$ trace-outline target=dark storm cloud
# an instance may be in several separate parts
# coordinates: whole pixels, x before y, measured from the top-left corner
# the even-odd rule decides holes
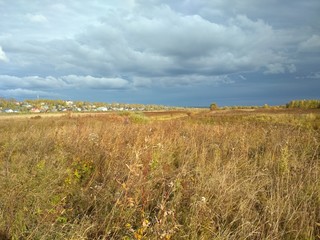
[[[268,79],[276,79],[280,82],[287,79],[298,84],[299,76],[307,76],[319,72],[320,33],[318,12],[320,5],[318,1],[281,1],[277,0],[263,1],[243,0],[190,1],[128,0],[123,2],[115,1],[54,1],[34,1],[26,3],[21,0],[10,1],[2,0],[0,4],[1,21],[0,46],[0,88],[3,92],[18,89],[23,96],[22,90],[51,92],[59,89],[69,93],[75,97],[78,92],[116,89],[120,91],[132,90],[130,94],[144,95],[140,93],[147,89],[157,92],[157,88],[172,89],[189,86],[181,98],[188,99],[193,88],[201,92],[201,85],[205,93],[209,85],[215,89],[227,89],[241,80],[247,85],[239,90],[239,96],[254,91],[255,81],[265,81],[268,86]],[[252,72],[264,77],[252,79]]]

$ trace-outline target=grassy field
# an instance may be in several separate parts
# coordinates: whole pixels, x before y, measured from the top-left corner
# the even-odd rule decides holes
[[[143,113],[73,114],[49,116],[45,115],[27,115],[16,117],[0,117],[0,239],[191,239],[305,239],[311,240],[320,239],[320,112],[315,110],[248,110],[187,111]]]

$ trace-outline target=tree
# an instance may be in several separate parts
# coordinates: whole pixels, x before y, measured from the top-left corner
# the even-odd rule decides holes
[[[286,107],[289,108],[298,108],[309,109],[313,109],[320,108],[320,100],[315,99],[313,100],[293,100],[286,104]]]
[[[210,105],[210,109],[211,111],[215,110],[219,108],[217,104],[215,103],[211,103]]]

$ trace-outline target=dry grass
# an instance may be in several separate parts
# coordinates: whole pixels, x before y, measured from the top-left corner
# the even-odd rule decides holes
[[[166,121],[147,121],[145,116],[109,114],[105,115],[65,116],[53,118],[1,119],[0,127],[0,238],[17,239],[293,239],[320,239],[320,151],[319,147],[320,135],[318,127],[312,127],[319,116],[316,112],[314,117],[304,117],[304,121],[290,122],[296,116],[282,115],[278,118],[281,123],[277,123],[277,116],[273,115],[271,123],[256,115],[240,116],[230,114],[218,117],[202,114]]]

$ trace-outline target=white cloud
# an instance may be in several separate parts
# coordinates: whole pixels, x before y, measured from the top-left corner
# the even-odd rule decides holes
[[[174,11],[166,5],[158,5],[147,10],[139,9],[134,12],[126,13],[114,11],[104,17],[102,22],[98,25],[93,26],[70,42],[70,49],[65,49],[63,54],[68,56],[68,63],[74,66],[81,66],[82,70],[86,68],[104,69],[105,71],[133,75],[163,76],[173,74],[181,74],[218,75],[244,71],[256,71],[268,65],[272,68],[270,72],[279,72],[279,66],[276,71],[272,65],[278,66],[287,65],[289,57],[285,49],[295,43],[296,39],[292,41],[290,33],[273,29],[273,27],[261,20],[254,21],[243,15],[238,15],[225,23],[219,23],[211,22],[198,15],[184,15]],[[284,73],[289,70],[284,66]],[[58,52],[55,56],[61,56]]]
[[[300,49],[301,51],[310,52],[320,52],[320,36],[318,35],[312,35],[311,37],[304,41],[300,44]]]
[[[320,79],[320,72],[314,72],[316,73],[310,73],[309,75],[303,76],[299,76],[295,78],[297,79]]]
[[[37,96],[46,97],[57,97],[60,95],[55,93],[43,91],[37,91],[28,89],[18,88],[14,88],[16,89],[11,89],[1,90],[0,88],[0,94],[3,96],[10,98],[10,97],[21,98],[33,98]]]
[[[292,64],[274,63],[273,64],[269,64],[266,66],[267,70],[263,73],[268,74],[282,74],[288,72],[288,73],[292,73],[296,72],[296,66],[293,64]]]
[[[106,78],[104,77],[98,78],[90,76],[83,76],[71,75],[59,77],[55,77],[49,76],[45,77],[33,76],[23,77],[19,77],[4,75],[0,75],[0,89],[49,89],[53,90],[60,89],[70,89],[74,88],[81,89],[122,89],[130,87],[130,82],[124,79],[120,78]]]
[[[167,76],[154,76],[142,77],[136,76],[131,81],[121,78],[96,77],[88,76],[69,75],[58,77],[51,77],[53,76],[42,77],[36,76],[20,77],[4,75],[0,75],[0,89],[6,91],[14,89],[21,89],[33,91],[52,91],[76,89],[86,90],[90,89],[99,90],[103,90],[143,88],[145,87],[149,88],[161,86],[161,87],[184,86],[189,86],[203,84],[231,84],[235,82],[227,75],[213,76],[207,76],[195,74],[185,74],[187,75]]]
[[[27,17],[29,21],[37,23],[43,23],[48,21],[46,17],[44,15],[40,14],[27,14]]]
[[[59,79],[63,80],[68,86],[69,87],[73,87],[85,89],[85,88],[98,89],[119,89],[128,88],[130,85],[129,81],[126,80],[121,78],[107,78],[103,77],[99,78],[90,76],[84,76],[70,75],[68,76],[64,76]]]
[[[246,80],[247,78],[242,75],[239,75],[239,76],[242,80]]]
[[[315,79],[320,79],[320,72],[316,72],[318,73],[314,73],[308,76],[308,78]]]
[[[0,89],[20,88],[33,89],[54,89],[63,88],[67,86],[65,82],[58,78],[50,77],[52,76],[44,77],[34,76],[20,77],[4,75],[0,75]]]
[[[231,84],[235,82],[227,75],[215,76],[207,76],[192,74],[194,75],[167,76],[155,77],[135,77],[133,80],[133,85],[136,87],[156,87],[160,86],[163,87],[186,86],[191,86],[201,84]]]
[[[9,60],[2,48],[0,45],[0,61],[8,62]]]

